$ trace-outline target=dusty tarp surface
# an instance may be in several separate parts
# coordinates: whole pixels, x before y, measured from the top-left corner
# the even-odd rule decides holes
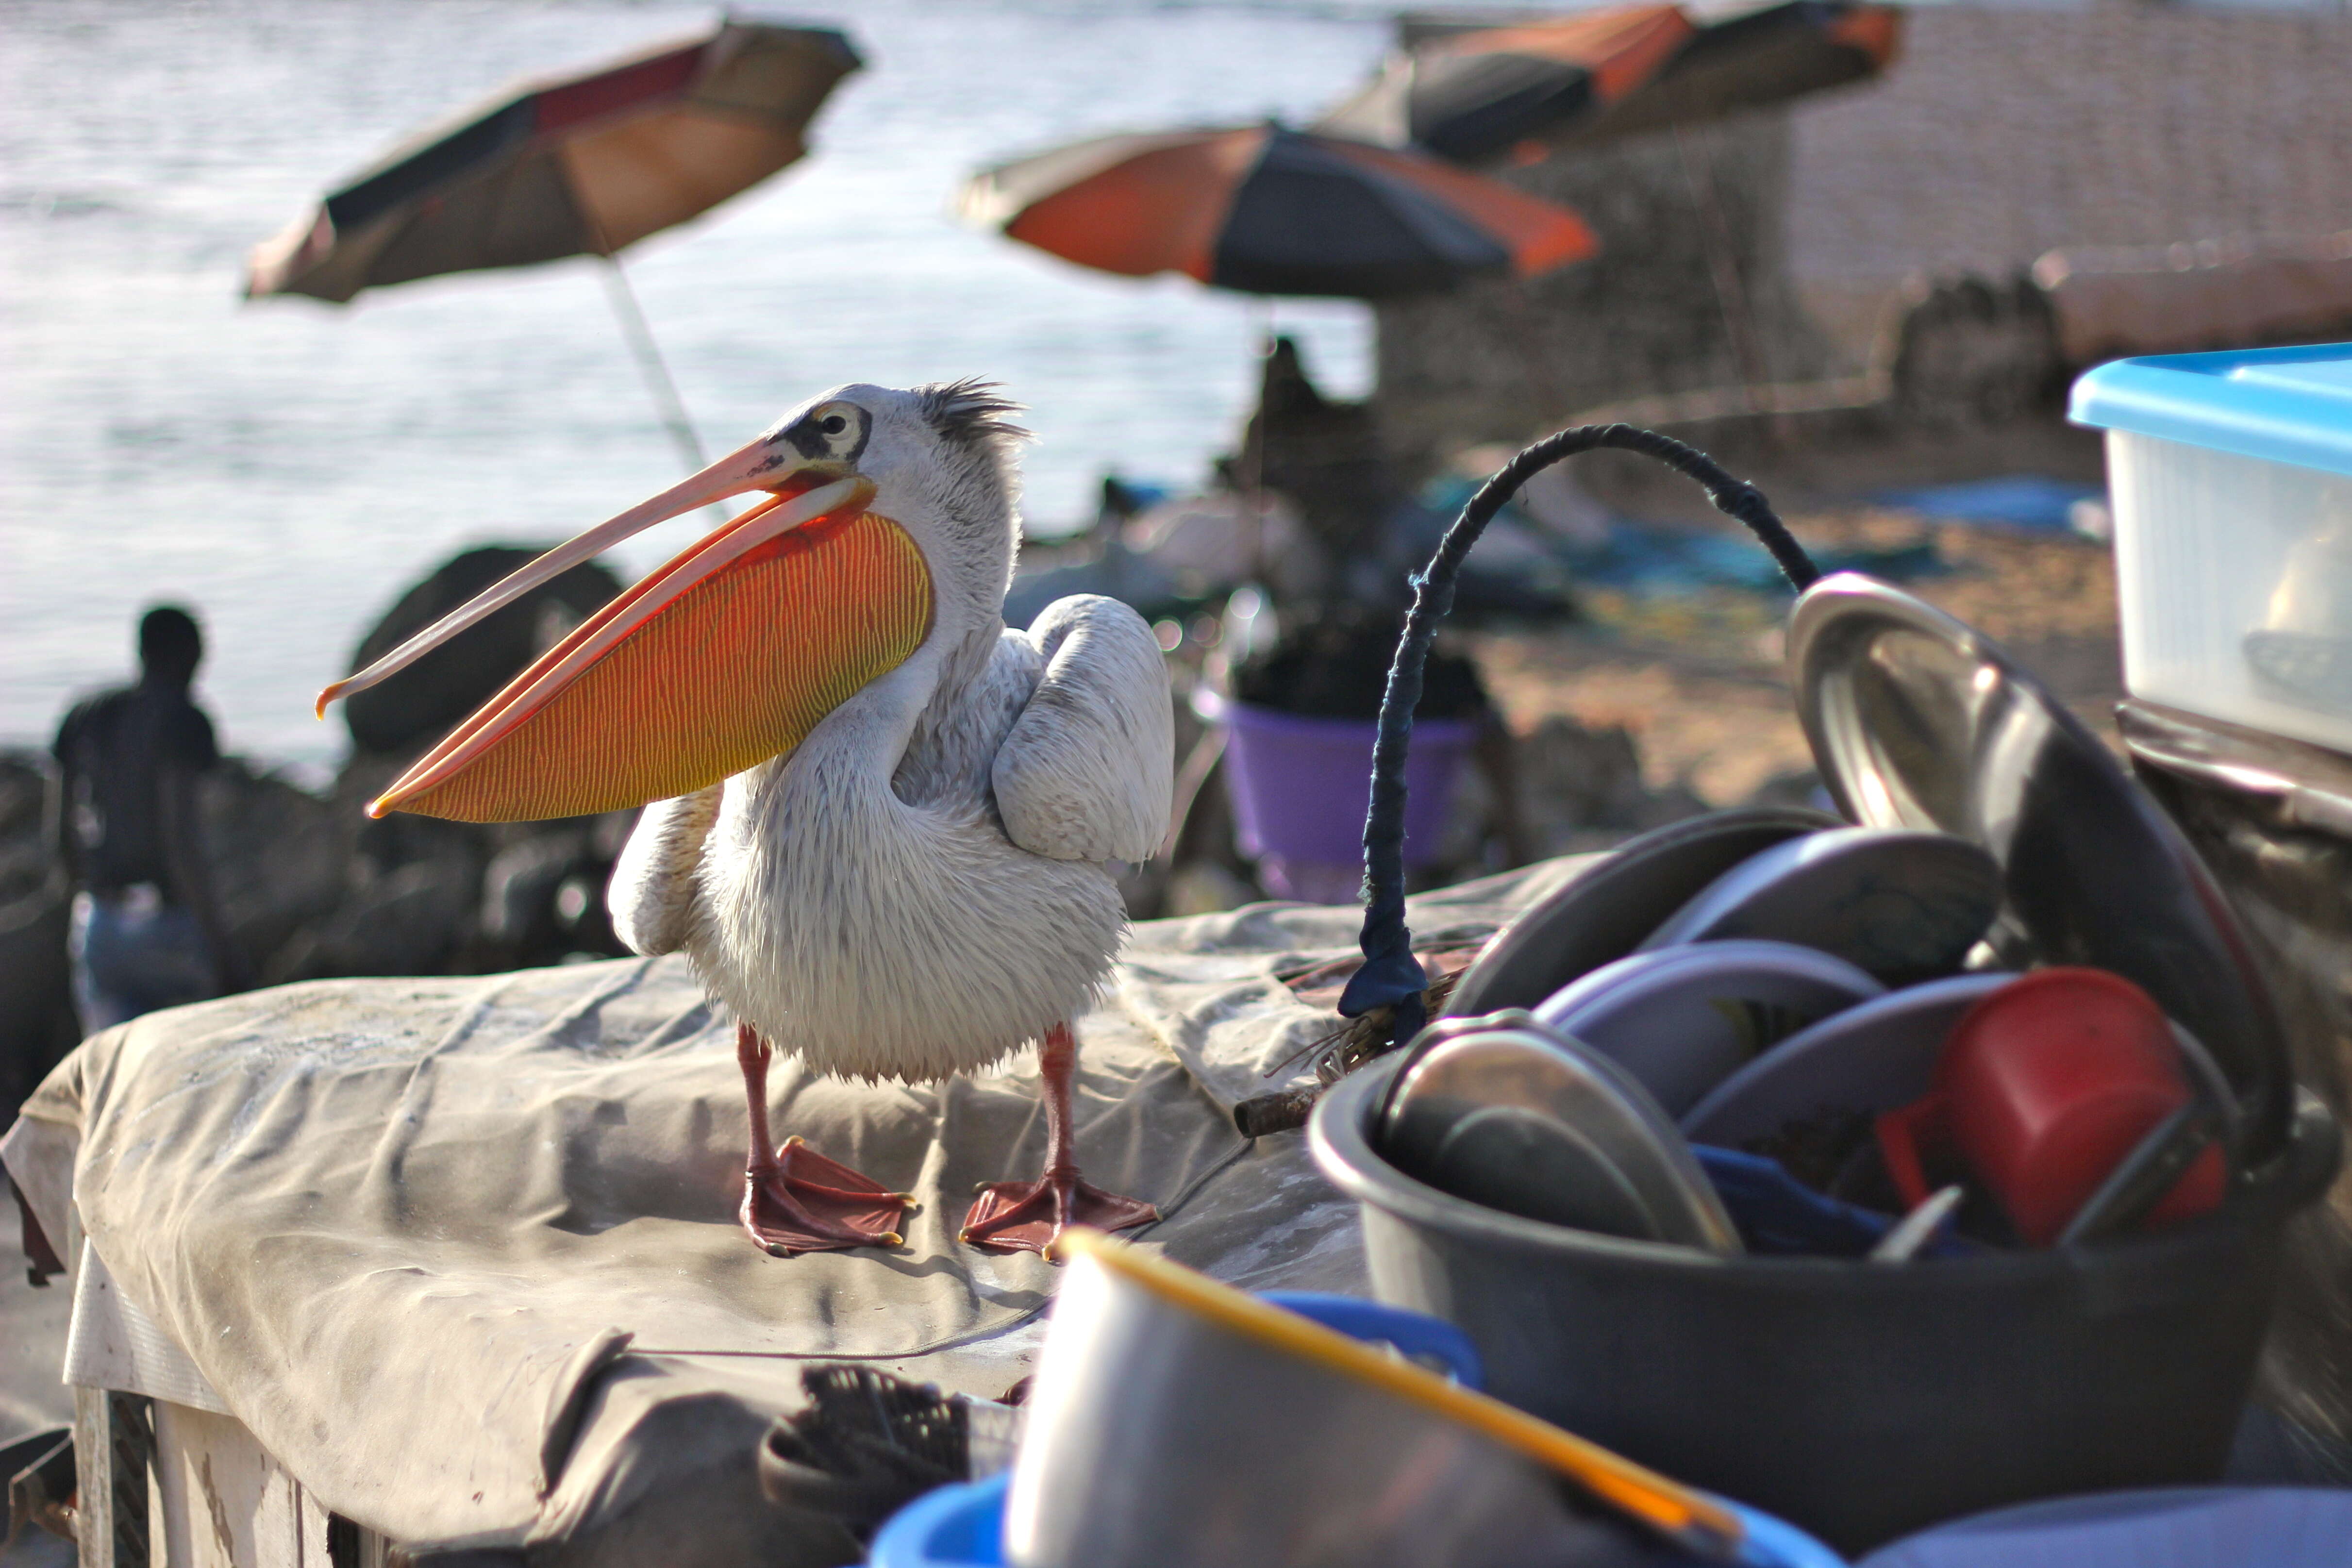
[[[842,1542],[760,1502],[751,1456],[769,1419],[799,1405],[799,1360],[857,1356],[963,1391],[994,1397],[1027,1369],[1056,1271],[1032,1255],[982,1255],[953,1239],[975,1183],[1035,1173],[1044,1148],[1029,1057],[989,1076],[911,1088],[819,1079],[781,1061],[771,1083],[774,1126],[919,1197],[904,1249],[769,1258],[735,1229],[747,1125],[731,1035],[681,961],[623,961],[476,979],[319,982],[157,1014],[89,1040],[39,1089],[26,1114],[79,1136],[72,1190],[82,1226],[122,1292],[180,1344],[228,1407],[327,1506],[415,1549],[518,1548],[547,1562],[841,1561]],[[1361,1289],[1354,1214],[1316,1173],[1297,1133],[1246,1143],[1232,1130],[1230,1105],[1283,1082],[1282,1062],[1336,1022],[1276,976],[1351,948],[1358,910],[1259,905],[1239,912],[1138,927],[1110,1000],[1080,1023],[1079,1152],[1093,1180],[1158,1203],[1167,1218],[1137,1238],[1244,1286]],[[1416,933],[1474,940],[1580,868],[1560,860],[1415,900]]]

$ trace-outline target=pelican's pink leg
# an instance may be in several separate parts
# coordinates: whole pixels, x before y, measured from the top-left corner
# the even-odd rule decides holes
[[[738,1050],[749,1102],[751,1145],[740,1221],[753,1241],[771,1255],[903,1244],[897,1222],[915,1204],[910,1195],[888,1191],[855,1170],[814,1152],[799,1137],[789,1138],[780,1151],[772,1142],[767,1116],[766,1073],[772,1050],[750,1025],[738,1024]]]
[[[1055,1261],[1054,1244],[1066,1227],[1078,1224],[1110,1232],[1159,1220],[1158,1210],[1148,1203],[1103,1192],[1079,1177],[1071,1123],[1071,1093],[1078,1047],[1066,1023],[1051,1029],[1040,1048],[1041,1099],[1045,1113],[1048,1141],[1045,1172],[1035,1182],[987,1183],[968,1213],[960,1239],[984,1247],[1005,1250],[1032,1249]]]

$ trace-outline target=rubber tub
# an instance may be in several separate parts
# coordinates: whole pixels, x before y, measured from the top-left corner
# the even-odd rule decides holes
[[[1375,1154],[1365,1135],[1369,1116],[1404,1059],[1402,1051],[1340,1081],[1317,1105],[1309,1134],[1322,1172],[1358,1203],[1373,1291],[1380,1300],[1454,1321],[1478,1348],[1491,1394],[1678,1479],[1778,1515],[1851,1554],[1942,1520],[2026,1500],[2090,1490],[2207,1483],[2221,1476],[2268,1321],[2286,1219],[2325,1190],[2340,1158],[2337,1125],[2315,1100],[2304,1097],[2286,1152],[2202,1219],[2092,1247],[1886,1265],[1832,1258],[1726,1257],[1568,1229],[1480,1207],[1410,1179]]]
[[[1344,868],[1349,890],[1360,875],[1369,777],[1377,726],[1370,721],[1301,716],[1234,701],[1224,708],[1229,738],[1225,763],[1239,847],[1249,858],[1276,857],[1285,862]],[[1438,851],[1444,821],[1455,792],[1463,762],[1476,736],[1477,722],[1467,719],[1416,719],[1407,766],[1406,862],[1423,865]]]

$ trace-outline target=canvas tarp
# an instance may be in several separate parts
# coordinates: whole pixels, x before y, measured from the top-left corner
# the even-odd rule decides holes
[[[1000,1395],[1034,1357],[1056,1270],[1033,1255],[987,1256],[954,1240],[975,1183],[1034,1173],[1044,1147],[1030,1056],[995,1073],[916,1088],[819,1079],[782,1062],[771,1083],[775,1127],[920,1198],[902,1250],[767,1258],[734,1227],[746,1126],[730,1033],[680,960],[613,962],[480,978],[314,982],[153,1015],[87,1041],[40,1089],[5,1147],[7,1162],[55,1236],[83,1231],[122,1298],[179,1346],[222,1403],[326,1506],[414,1550],[524,1550],[545,1563],[842,1561],[841,1540],[761,1501],[751,1462],[766,1424],[798,1405],[803,1360],[853,1357],[977,1395]],[[1106,1005],[1080,1022],[1079,1149],[1091,1178],[1162,1207],[1140,1242],[1246,1287],[1362,1289],[1354,1212],[1318,1176],[1298,1133],[1244,1142],[1232,1129],[1231,1105],[1281,1083],[1265,1073],[1338,1022],[1276,976],[1352,947],[1358,910],[1258,905],[1236,913],[1139,926]],[[1416,900],[1416,931],[1454,942],[1474,940],[1573,874],[1581,862],[1557,861]]]

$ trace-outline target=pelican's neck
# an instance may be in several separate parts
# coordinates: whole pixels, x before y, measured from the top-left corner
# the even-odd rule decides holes
[[[1017,526],[1003,487],[914,487],[911,480],[892,479],[877,494],[876,511],[898,518],[922,553],[931,583],[932,626],[922,643],[904,663],[860,689],[820,722],[791,754],[753,771],[751,795],[764,799],[761,810],[808,814],[789,818],[795,824],[892,809],[891,777],[928,725],[953,713],[988,666],[1003,629],[1002,607],[1013,564]]]
[[[1002,482],[950,484],[911,498],[906,515],[917,520],[907,530],[921,550],[931,582],[933,614],[930,634],[901,669],[861,690],[845,708],[868,697],[875,712],[895,715],[893,724],[873,738],[886,779],[929,722],[953,712],[987,668],[1004,628],[1002,610],[1014,564],[1019,528]]]
[[[1003,625],[999,616],[992,626],[973,620],[961,626],[940,626],[905,663],[858,689],[815,727],[792,754],[755,771],[793,802],[784,809],[827,816],[890,806],[892,775],[928,724],[954,710],[986,668]]]

